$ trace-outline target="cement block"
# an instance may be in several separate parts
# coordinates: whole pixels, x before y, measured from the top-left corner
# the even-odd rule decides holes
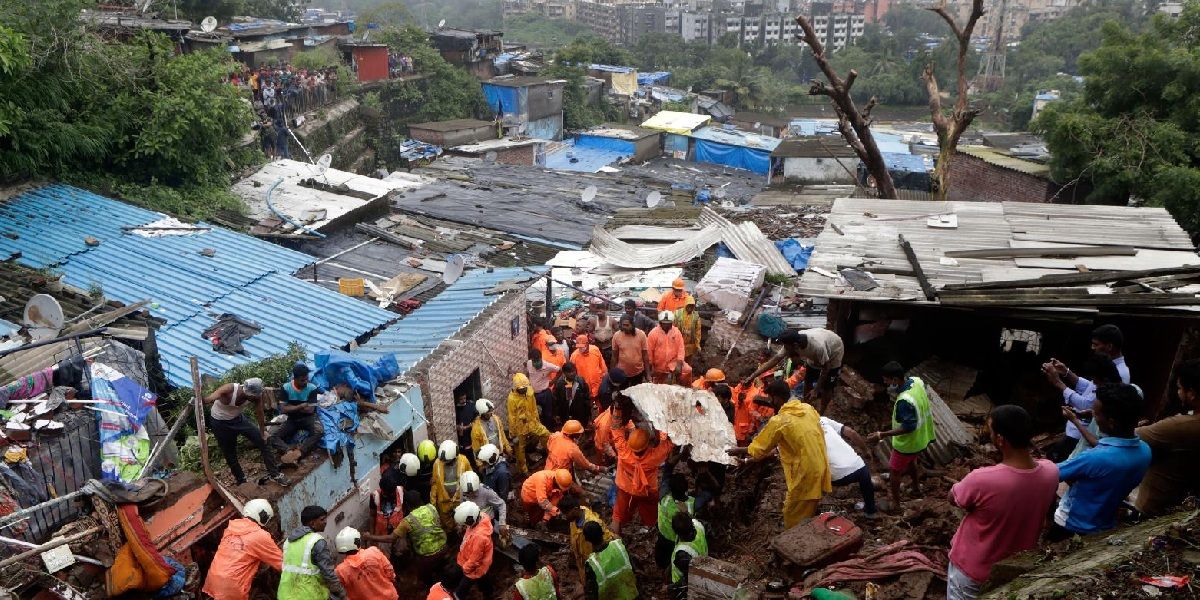
[[[744,566],[705,556],[694,558],[689,567],[688,580],[688,600],[726,600],[736,598],[740,600],[754,600],[760,597],[761,589],[759,582],[753,581],[751,572]]]
[[[744,261],[723,257],[717,259],[713,266],[698,283],[695,289],[696,295],[699,299],[716,305],[726,312],[733,311],[744,313],[753,299],[753,291],[762,285],[765,278],[766,270],[764,266]]]

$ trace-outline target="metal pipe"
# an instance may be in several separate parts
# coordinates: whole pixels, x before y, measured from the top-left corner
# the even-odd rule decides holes
[[[204,409],[202,393],[202,388],[197,357],[193,356],[189,358],[193,387],[194,413],[203,471],[208,482],[218,494],[241,512],[242,503],[235,498],[216,478],[212,471],[209,459],[206,426],[204,418]]]
[[[20,519],[40,510],[83,496],[92,494],[92,487],[86,483],[85,486],[74,492],[55,498],[46,501],[30,507],[22,509],[4,516],[0,517],[0,527],[3,527],[9,523]]]
[[[271,185],[266,194],[266,203],[269,209],[273,214],[289,224],[304,232],[318,237],[323,239],[327,237],[326,235],[311,229],[297,222],[274,207],[271,201],[272,194],[276,188],[284,180],[281,176]]]
[[[86,337],[93,337],[101,335],[107,330],[107,326],[91,330],[58,337],[51,339],[28,344],[14,348],[0,351],[0,357],[6,356],[13,353],[24,351],[65,341]]]
[[[0,536],[0,542],[24,548],[31,549],[37,548],[37,545],[21,540]],[[100,566],[105,566],[103,563],[95,559],[89,557],[78,555],[73,555],[76,560],[78,561]]]
[[[544,277],[548,280],[565,287],[574,290],[592,298],[603,300],[606,304],[619,310],[624,307],[620,304],[614,302],[610,299],[594,293],[585,290],[565,282],[555,279],[550,276],[550,270],[544,273],[540,273],[526,267],[520,267],[524,270],[540,277]]]
[[[192,407],[191,402],[184,405],[182,411],[178,416],[176,421],[163,439],[155,446],[142,469],[138,474],[136,479],[140,479],[153,469],[160,457],[164,449],[175,437],[180,431],[182,426],[187,420],[188,414]]]
[[[96,534],[101,531],[101,527],[94,527],[64,538],[56,538],[46,543],[24,552],[0,561],[0,569],[24,560],[38,555],[48,550],[79,541]]]

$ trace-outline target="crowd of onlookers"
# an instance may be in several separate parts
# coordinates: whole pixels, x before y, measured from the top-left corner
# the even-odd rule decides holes
[[[389,52],[388,59],[389,72],[391,77],[398,77],[415,72],[413,58],[405,54],[392,52]]]
[[[289,118],[335,101],[338,78],[337,67],[314,69],[297,68],[292,65],[275,65],[273,66],[261,66],[256,69],[245,67],[231,74],[229,80],[232,85],[249,90],[255,102],[260,103],[269,109],[279,105]]]

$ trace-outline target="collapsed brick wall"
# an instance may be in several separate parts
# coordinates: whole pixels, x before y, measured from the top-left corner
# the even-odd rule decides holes
[[[523,369],[528,353],[528,335],[525,316],[526,308],[524,295],[519,292],[510,292],[501,300],[487,309],[461,332],[443,343],[436,352],[424,361],[418,370],[424,398],[425,412],[429,422],[429,438],[439,442],[446,439],[455,439],[455,411],[453,393],[455,388],[470,377],[475,370],[479,369],[484,397],[496,403],[499,414],[506,420],[506,398],[511,386],[511,374]],[[518,325],[514,337],[512,325],[515,319]]]
[[[533,166],[535,162],[535,144],[528,144],[523,146],[519,147],[496,150],[496,162],[502,164],[521,166]]]
[[[981,159],[962,153],[957,153],[950,167],[948,201],[973,201],[990,202],[1013,201],[1043,203],[1049,202],[1059,187],[1048,179],[991,164]]]

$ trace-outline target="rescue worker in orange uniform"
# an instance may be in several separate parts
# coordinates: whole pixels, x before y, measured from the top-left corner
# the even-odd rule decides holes
[[[282,552],[264,527],[274,515],[270,502],[264,499],[255,499],[246,503],[242,512],[244,518],[231,520],[222,536],[221,541],[213,558],[202,590],[204,594],[216,600],[249,600],[253,581],[261,565],[266,565],[278,571],[282,571]]]
[[[532,474],[524,481],[521,491],[521,500],[530,523],[535,525],[549,520],[560,513],[557,506],[566,491],[574,486],[574,479],[569,470],[563,469],[547,469]]]
[[[472,501],[464,501],[455,508],[454,519],[458,526],[465,529],[456,561],[463,571],[463,577],[455,591],[455,598],[466,599],[473,587],[478,587],[484,599],[493,599],[494,586],[488,574],[493,561],[494,543],[492,538],[493,526],[491,518]]]
[[[672,290],[661,297],[658,303],[657,310],[661,312],[666,311],[673,312],[683,308],[692,297],[685,289],[685,281],[681,278],[676,278],[672,284]]]
[[[685,346],[683,337],[677,328],[673,328],[674,312],[662,311],[659,315],[659,326],[650,332],[647,337],[647,347],[651,370],[650,376],[653,383],[673,383],[685,385],[691,380],[691,368],[685,360]]]
[[[441,570],[438,574],[438,581],[431,586],[427,596],[425,600],[456,600],[453,593],[462,579],[462,570],[456,565],[449,565]]]
[[[601,472],[603,468],[590,462],[579,448],[577,440],[584,432],[583,425],[578,421],[573,419],[568,421],[563,425],[562,430],[551,435],[547,442],[547,455],[545,463],[545,469],[565,469],[573,471],[576,466],[595,473]]]
[[[576,350],[571,354],[570,362],[575,365],[578,374],[588,386],[591,399],[595,402],[600,393],[601,382],[608,371],[608,366],[599,348],[591,344],[587,335],[579,335],[576,339]]]
[[[346,600],[398,600],[399,596],[395,586],[395,571],[390,561],[375,545],[362,548],[363,544],[362,536],[355,528],[345,527],[335,536],[335,547],[339,554],[343,555],[343,561],[334,569],[347,592]]]
[[[542,423],[539,417],[538,407],[528,377],[523,373],[515,373],[513,377],[513,388],[507,399],[508,417],[508,428],[515,444],[514,452],[516,464],[516,474],[524,474],[528,472],[527,455],[529,448],[544,444],[549,435],[549,431]]]
[[[625,422],[614,419],[611,430],[614,448],[617,454],[616,484],[617,495],[612,517],[612,531],[619,536],[623,523],[631,521],[634,511],[638,514],[643,525],[656,525],[659,497],[659,470],[667,460],[674,446],[664,431],[654,435],[640,427],[627,432],[624,428]]]
[[[703,378],[697,378],[692,384],[692,388],[700,390],[711,390],[716,385],[726,383],[726,377],[723,371],[717,368],[709,368],[706,372]]]

